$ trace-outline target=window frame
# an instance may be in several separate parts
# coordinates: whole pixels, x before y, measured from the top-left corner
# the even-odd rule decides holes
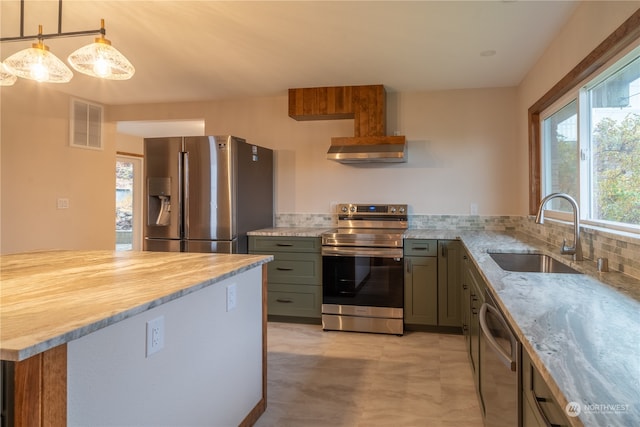
[[[540,143],[541,162],[540,165],[540,184],[541,198],[547,184],[545,174],[546,172],[543,167],[548,155],[545,151],[544,136],[544,130],[542,126],[543,121],[573,102],[576,102],[577,112],[577,156],[579,162],[580,156],[581,142],[583,138],[582,127],[582,121],[580,115],[580,92],[579,88],[573,88],[573,90],[569,91],[540,113],[541,138]],[[545,216],[551,218],[569,222],[573,220],[573,214],[569,212],[547,209],[545,209]],[[583,178],[581,166],[578,169],[578,188],[582,189]],[[575,197],[581,211],[584,212],[584,208],[580,195],[571,195]]]
[[[541,200],[542,188],[542,156],[541,152],[542,140],[541,117],[542,113],[570,92],[579,89],[581,83],[592,77],[616,57],[640,38],[640,9],[633,14],[620,26],[546,93],[528,109],[529,172],[529,182],[530,186],[529,199],[529,215],[536,215]]]
[[[632,62],[637,61],[640,54],[640,38],[633,41],[620,52],[606,63],[602,72],[594,73],[566,93],[550,106],[540,113],[541,139],[541,193],[547,195],[544,191],[547,186],[548,171],[544,169],[545,162],[549,161],[549,156],[546,152],[544,121],[557,113],[572,103],[576,103],[577,122],[576,127],[577,141],[576,154],[578,165],[578,194],[571,194],[579,203],[583,224],[623,232],[640,233],[640,226],[635,224],[621,223],[599,219],[592,219],[593,199],[592,177],[593,159],[590,154],[592,150],[591,131],[591,112],[590,91]],[[548,204],[545,213],[545,217],[572,222],[572,213],[551,209]]]
[[[120,161],[129,162],[133,164],[134,172],[132,195],[133,206],[132,241],[132,251],[138,251],[142,250],[143,234],[142,210],[143,204],[143,185],[144,163],[144,156],[139,154],[123,152],[118,151],[116,154],[116,159],[114,163]]]

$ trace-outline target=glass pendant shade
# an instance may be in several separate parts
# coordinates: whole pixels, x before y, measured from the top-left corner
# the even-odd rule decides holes
[[[12,55],[5,60],[4,64],[12,74],[16,76],[41,82],[58,83],[65,83],[70,81],[73,75],[70,69],[59,59],[54,54],[50,53],[48,48],[41,40],[37,43],[34,43],[31,48],[25,49]]]
[[[95,38],[95,42],[79,49],[74,52],[68,57],[68,61],[74,69],[81,73],[96,77],[113,80],[126,80],[131,78],[135,72],[133,65],[118,50],[111,46],[111,42],[103,37]]]
[[[5,63],[0,63],[0,86],[10,86],[12,85],[16,82],[17,78],[14,74],[12,74],[4,64]]]

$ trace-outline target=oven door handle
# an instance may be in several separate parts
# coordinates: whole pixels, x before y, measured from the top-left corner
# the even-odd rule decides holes
[[[362,257],[369,257],[392,258],[402,260],[403,256],[403,249],[377,248],[367,248],[329,247],[322,247],[322,256],[339,256]]]

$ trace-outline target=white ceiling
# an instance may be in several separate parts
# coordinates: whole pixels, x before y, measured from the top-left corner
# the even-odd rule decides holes
[[[107,38],[136,66],[136,75],[129,81],[104,81],[76,73],[71,83],[56,85],[56,89],[106,104],[121,104],[232,98],[284,94],[288,88],[372,84],[384,84],[388,92],[515,86],[521,81],[568,19],[578,3],[574,1],[229,1],[138,1],[64,0],[62,32],[98,29],[101,17],[106,19]],[[25,34],[36,34],[38,24],[43,24],[45,33],[57,32],[57,1],[27,1],[25,8]],[[19,35],[19,0],[1,0],[0,36],[9,37]],[[92,41],[92,36],[47,40],[50,50],[64,60],[73,50]],[[2,42],[0,54],[2,60],[19,50],[30,46],[30,42]],[[489,49],[497,52],[492,56],[480,55]]]

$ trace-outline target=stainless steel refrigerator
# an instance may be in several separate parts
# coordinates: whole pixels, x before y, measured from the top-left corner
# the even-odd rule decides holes
[[[273,226],[273,150],[249,144],[243,139],[231,136],[199,136],[188,137],[146,138],[144,142],[145,161],[144,250],[152,251],[238,253],[247,253],[247,231]]]

